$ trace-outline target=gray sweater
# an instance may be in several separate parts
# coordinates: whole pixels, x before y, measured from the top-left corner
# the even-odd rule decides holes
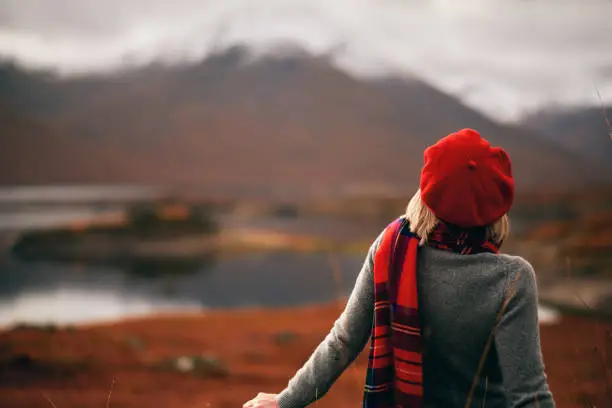
[[[504,312],[481,375],[472,406],[492,408],[505,407],[553,408],[554,404],[545,375],[539,336],[536,281],[533,269],[529,263],[520,257],[489,254],[463,255],[422,247],[418,257],[418,283],[419,303],[424,341],[424,401],[426,407],[464,408],[479,361],[502,305],[511,286],[514,294]],[[302,408],[324,396],[335,381],[363,350],[369,339],[373,320],[373,259],[381,240],[382,233],[371,246],[346,307],[329,333],[302,368],[297,372],[277,398],[279,408]]]

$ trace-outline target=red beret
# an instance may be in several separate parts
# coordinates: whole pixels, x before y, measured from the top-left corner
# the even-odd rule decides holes
[[[474,129],[462,129],[443,138],[425,150],[424,157],[424,166],[421,171],[420,186],[422,200],[438,218],[451,224],[466,228],[489,225],[499,219],[510,210],[514,197],[514,183],[510,160],[506,152],[501,147],[493,147]]]

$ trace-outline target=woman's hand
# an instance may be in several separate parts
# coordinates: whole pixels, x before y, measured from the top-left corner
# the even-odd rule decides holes
[[[243,408],[279,408],[276,400],[277,394],[273,394],[259,393],[255,398],[247,402],[243,406]]]

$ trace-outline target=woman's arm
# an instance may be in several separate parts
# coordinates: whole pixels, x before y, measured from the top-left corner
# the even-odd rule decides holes
[[[373,265],[374,255],[379,245],[380,237],[372,244],[345,309],[334,325],[330,332],[317,348],[306,363],[289,382],[287,388],[278,395],[277,400],[279,408],[301,408],[306,406],[325,395],[334,382],[362,351],[368,340],[371,333],[373,314]]]
[[[509,276],[510,286],[514,288],[514,293],[503,316],[495,338],[495,343],[501,368],[504,384],[509,402],[509,407],[516,408],[554,408],[555,404],[547,383],[542,356],[539,332],[537,286],[534,271],[530,264],[521,258],[516,257],[516,264],[512,264],[512,272]]]

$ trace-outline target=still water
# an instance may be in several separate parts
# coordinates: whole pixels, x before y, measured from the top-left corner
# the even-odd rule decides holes
[[[24,230],[55,227],[76,221],[115,212],[118,208],[108,204],[103,207],[88,205],[87,201],[109,196],[109,192],[76,188],[66,190],[32,188],[10,189],[2,188],[0,194],[0,326],[22,323],[37,324],[67,324],[104,321],[164,311],[263,306],[268,307],[297,305],[334,300],[349,293],[363,262],[363,256],[340,255],[285,253],[268,252],[216,257],[206,262],[184,265],[118,265],[23,262],[11,258],[7,250],[15,235]],[[385,225],[378,223],[369,225],[336,219],[260,219],[239,225],[244,228],[262,228],[295,233],[323,234],[334,238],[373,239]],[[541,322],[554,322],[558,317],[555,311],[540,308]],[[144,192],[128,190],[116,192],[118,199],[133,198],[130,193],[140,197]],[[38,204],[31,205],[35,201],[54,201],[54,205],[43,208]],[[76,195],[82,201],[77,205],[64,205],[65,200],[74,201]],[[224,221],[224,226],[233,228],[232,221]]]
[[[349,293],[363,262],[358,256],[336,255],[332,258],[324,254],[270,253],[235,256],[179,269],[174,273],[150,274],[130,268],[116,266],[76,265],[56,263],[23,263],[6,258],[0,259],[0,327],[20,323],[39,324],[67,324],[104,321],[159,312],[204,310],[210,308],[220,308],[300,305],[334,300]],[[555,310],[540,307],[539,312],[541,324],[555,324],[560,316]],[[334,276],[332,265],[340,272]]]
[[[363,261],[356,256],[339,255],[332,259],[324,254],[270,253],[237,255],[188,268],[180,267],[177,273],[143,274],[125,266],[79,265],[56,263],[25,263],[5,258],[0,261],[0,325],[4,326],[22,322],[41,324],[48,323],[62,324],[101,321],[162,311],[253,306],[277,306],[296,305],[334,300],[351,289]],[[333,278],[332,263],[339,265],[341,279]]]
[[[221,256],[204,263],[161,265],[157,264],[117,265],[52,263],[48,262],[23,262],[12,258],[8,252],[11,243],[21,231],[59,227],[74,222],[115,213],[121,210],[121,205],[113,205],[112,200],[140,198],[146,193],[140,190],[101,188],[0,188],[0,325],[4,326],[19,323],[43,324],[47,323],[64,324],[101,321],[162,311],[253,306],[285,306],[334,300],[351,289],[364,259],[355,256],[338,255],[331,259],[327,254],[264,253]],[[296,220],[260,219],[252,221],[238,221],[241,228],[267,229],[295,233],[315,233],[342,237],[351,236],[374,237],[379,228],[378,224],[365,230],[358,225],[331,219]],[[342,279],[334,279],[332,264],[338,265]],[[236,227],[236,220],[222,220],[222,227]],[[103,207],[91,203],[102,198],[108,201]]]

